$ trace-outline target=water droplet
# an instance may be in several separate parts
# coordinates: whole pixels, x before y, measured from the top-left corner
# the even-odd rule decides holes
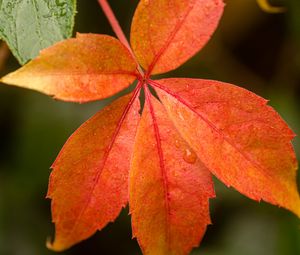
[[[190,149],[188,148],[186,149],[185,150],[183,158],[187,163],[194,164],[196,162],[197,158],[196,154]]]
[[[144,3],[145,5],[149,5],[150,0],[145,0]]]
[[[175,145],[178,149],[180,147],[180,143],[179,140],[176,139],[175,141]]]

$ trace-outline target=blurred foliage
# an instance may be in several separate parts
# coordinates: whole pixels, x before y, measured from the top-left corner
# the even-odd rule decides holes
[[[55,253],[46,249],[45,245],[46,237],[53,235],[54,226],[51,222],[50,201],[45,199],[51,164],[67,138],[78,126],[108,103],[111,99],[82,105],[60,102],[35,92],[12,87],[0,86],[0,255],[50,255]],[[276,108],[296,133],[300,134],[300,0],[270,1],[271,3],[287,6],[287,12],[280,14],[269,14],[262,11],[254,0],[227,0],[224,15],[219,28],[208,45],[198,54],[181,68],[172,72],[172,77],[197,77],[221,80],[242,86],[270,100],[270,104]],[[215,255],[291,255],[300,254],[300,237],[299,220],[289,212],[264,203],[255,203],[215,180],[217,198],[211,201],[211,208],[213,225],[209,226],[200,248],[195,249],[192,254]],[[107,226],[104,230],[62,254],[68,255],[125,254],[141,254],[135,240],[131,240],[130,218],[126,209],[124,211],[116,222]],[[79,0],[75,31],[80,32],[104,33],[113,34],[96,0],[89,1]],[[109,1],[128,36],[130,28],[130,23],[137,1]],[[0,72],[1,75],[18,68],[17,61],[11,56]],[[300,149],[300,140],[297,136],[294,143],[299,159]]]

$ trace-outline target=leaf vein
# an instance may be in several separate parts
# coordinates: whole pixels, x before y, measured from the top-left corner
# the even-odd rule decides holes
[[[120,119],[117,124],[117,126],[114,132],[109,145],[104,154],[102,163],[98,169],[96,173],[95,179],[92,187],[89,193],[88,199],[85,204],[82,208],[75,220],[75,222],[72,228],[69,232],[70,233],[69,238],[72,239],[72,235],[74,234],[74,230],[75,230],[79,222],[79,220],[86,210],[91,201],[93,193],[99,180],[102,173],[111,150],[115,142],[123,123],[130,109],[140,90],[140,86],[137,86],[132,97],[125,108],[122,114]]]
[[[161,173],[163,181],[164,191],[165,202],[166,218],[166,230],[165,228],[166,234],[166,239],[168,251],[170,248],[170,232],[169,228],[170,224],[170,214],[171,216],[169,204],[170,204],[170,197],[168,183],[168,178],[164,161],[164,155],[161,144],[161,138],[159,129],[153,107],[151,102],[150,95],[148,88],[145,89],[146,99],[149,105],[151,117],[152,117],[153,125],[155,136],[158,153],[159,157]]]
[[[169,89],[162,85],[152,80],[149,80],[149,83],[159,89],[162,90],[168,94],[173,97],[192,111],[197,115],[206,123],[219,135],[223,138],[225,142],[226,142],[231,146],[239,153],[240,153],[242,157],[244,157],[246,161],[247,161],[259,170],[260,170],[261,174],[272,181],[272,177],[265,168],[258,163],[254,160],[249,157],[236,146],[233,142],[229,140],[227,136],[220,130],[210,121],[201,114],[194,109],[191,105],[178,95],[170,91]]]
[[[162,56],[166,50],[168,46],[172,43],[172,41],[180,30],[184,23],[187,18],[194,7],[194,5],[190,6],[185,14],[181,20],[179,20],[170,35],[166,42],[163,46],[159,51],[148,68],[147,75],[150,75],[155,65],[159,60]]]

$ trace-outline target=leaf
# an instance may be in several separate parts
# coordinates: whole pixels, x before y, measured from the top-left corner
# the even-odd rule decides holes
[[[58,156],[52,167],[53,168],[49,184],[48,197],[52,199],[52,216],[56,226],[55,240],[53,244],[48,243],[48,247],[54,250],[59,251],[66,249],[75,244],[91,236],[96,230],[100,230],[119,215],[121,209],[127,204],[128,198],[128,186],[129,164],[134,142],[135,132],[139,118],[139,102],[136,98],[136,92],[135,95],[128,95],[120,98],[99,112],[93,117],[82,125],[69,139]]]
[[[14,55],[22,65],[23,64],[37,56],[40,50],[50,46],[54,43],[62,40],[71,37],[74,24],[74,18],[76,11],[76,0],[10,0],[0,0],[0,37],[7,42]]]
[[[163,0],[141,0],[134,14],[131,31],[131,44],[134,52],[142,67],[146,69],[148,74],[154,74],[163,73],[174,69],[181,65],[196,53],[207,43],[217,26],[223,11],[223,0],[173,0],[169,1]]]
[[[211,175],[187,144],[180,136],[169,119],[162,105],[155,99],[150,99],[150,95],[148,94],[138,130],[133,153],[132,166],[130,172],[130,208],[132,219],[133,234],[136,236],[144,254],[153,254],[157,255],[166,254],[170,255],[175,254],[187,254],[193,246],[198,246],[200,240],[205,232],[207,224],[210,224],[209,209],[208,199],[214,196],[214,190]]]
[[[78,34],[76,39],[74,38],[66,40],[46,49],[41,52],[40,56],[30,62],[21,68],[14,72],[9,74],[1,79],[2,82],[26,88],[33,89],[46,94],[52,95],[57,99],[68,101],[83,102],[106,98],[120,91],[128,86],[136,77],[136,65],[128,50],[119,41],[112,37],[104,35],[88,34]]]
[[[260,8],[264,11],[270,13],[281,13],[287,10],[285,9],[287,8],[283,7],[273,6],[270,4],[268,0],[257,0],[257,2]]]
[[[138,80],[137,86],[132,94],[119,99],[98,113],[84,124],[70,137],[53,165],[47,196],[52,199],[52,213],[55,224],[55,240],[47,246],[59,252],[87,238],[116,218],[129,199],[133,233],[146,255],[184,255],[189,253],[193,247],[198,245],[210,221],[209,212],[209,199],[215,197],[211,172],[228,186],[232,186],[245,195],[256,200],[263,200],[289,209],[300,217],[300,202],[296,181],[297,162],[291,142],[294,135],[287,125],[264,99],[244,89],[222,82],[192,79],[167,79],[155,81],[149,76],[175,69],[191,57],[205,45],[215,30],[223,10],[223,0],[141,0],[134,15],[131,32],[132,50],[125,47],[128,43],[106,0],[98,0],[123,44],[110,36],[87,34],[61,42],[41,52],[40,56],[17,71],[4,77],[3,82],[37,90],[62,100],[84,102],[108,97],[127,87],[134,79]],[[143,87],[146,99],[140,120],[138,97]],[[148,86],[154,87],[160,101],[151,96]],[[147,70],[144,74],[137,61]]]
[[[232,186],[245,195],[255,200],[264,200],[268,202],[289,209],[300,217],[300,204],[299,195],[297,190],[296,177],[297,162],[291,141],[295,135],[280,117],[271,107],[266,105],[267,101],[260,97],[244,89],[221,82],[195,79],[166,79],[155,82],[157,86],[161,88],[156,90],[165,106],[170,117],[182,136],[195,151],[200,159],[210,170],[215,175],[228,186]]]

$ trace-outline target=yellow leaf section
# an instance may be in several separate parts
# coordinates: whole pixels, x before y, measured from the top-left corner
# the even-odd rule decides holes
[[[208,42],[215,30],[222,14],[224,4],[222,0],[141,0],[134,15],[131,30],[131,44],[134,52],[142,66],[146,70],[148,74],[155,74],[167,72],[173,70],[181,65],[195,54]]]
[[[87,238],[104,227],[110,222],[114,221],[128,201],[128,180],[130,160],[137,126],[139,119],[139,101],[136,95],[131,94],[120,98],[99,112],[80,127],[68,140],[62,149],[52,167],[53,169],[50,178],[47,197],[52,199],[51,203],[52,211],[52,217],[55,224],[55,239],[53,243],[48,242],[47,246],[51,249],[57,251],[62,251]]]
[[[291,142],[294,135],[287,125],[275,111],[268,105],[266,100],[244,89],[233,85],[215,81],[192,79],[164,79],[156,82],[158,95],[165,106],[170,117],[182,136],[195,151],[198,156],[211,172],[228,186],[232,186],[248,197],[258,201],[262,199],[268,202],[290,210],[300,217],[300,202],[296,179],[297,160]]]
[[[141,120],[138,128],[130,173],[130,197],[129,201],[132,220],[133,235],[137,238],[144,255],[181,255],[188,254],[193,247],[198,246],[207,226],[210,222],[209,211],[209,198],[214,197],[213,185],[210,172],[204,166],[193,151],[181,137],[169,119],[162,105],[154,98],[150,98],[150,93],[146,92],[146,101]]]
[[[285,7],[281,7],[273,6],[269,3],[269,0],[257,0],[257,2],[261,9],[266,12],[271,13],[281,13],[286,11],[286,8]]]
[[[7,75],[1,79],[1,82],[25,88],[36,90],[64,101],[83,102],[106,98],[120,91],[130,85],[136,77],[136,65],[128,50],[116,39],[112,37],[104,35],[88,34],[77,34],[77,38],[72,38],[58,43],[42,51],[38,57],[16,71]]]

